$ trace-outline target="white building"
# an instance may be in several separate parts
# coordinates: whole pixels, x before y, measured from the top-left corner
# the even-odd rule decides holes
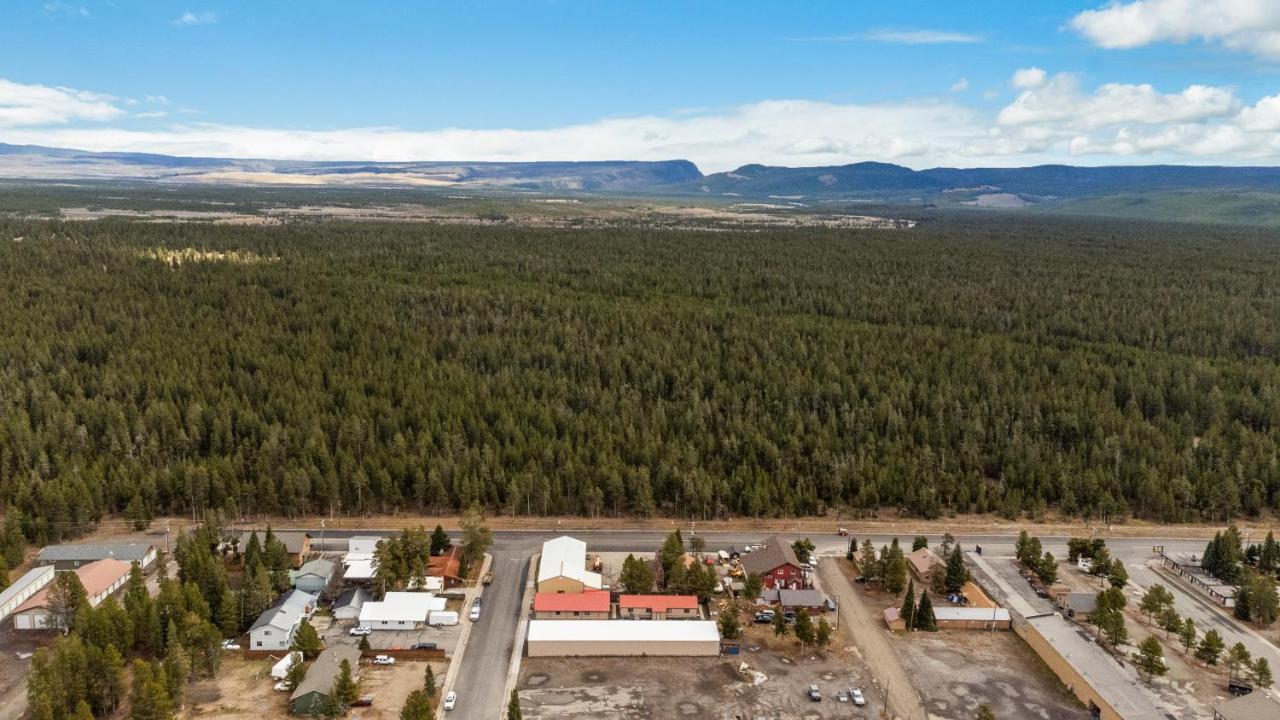
[[[530,620],[528,626],[527,652],[529,657],[581,656],[718,656],[720,647],[720,634],[716,623],[712,621],[617,620],[594,622],[567,620]]]
[[[126,584],[132,567],[132,563],[108,558],[91,562],[74,570],[86,592],[90,606],[95,607]],[[35,630],[56,628],[60,623],[52,614],[48,606],[49,583],[31,596],[13,611],[14,628],[21,630]]]
[[[316,608],[316,597],[304,592],[294,590],[289,593],[277,604],[263,613],[250,629],[250,649],[257,651],[278,651],[291,649],[298,630],[303,620],[310,617]]]
[[[388,592],[381,602],[366,601],[360,610],[359,625],[376,629],[398,630],[419,628],[427,624],[429,613],[445,611],[446,599],[426,593],[408,592]]]
[[[370,557],[374,555],[378,543],[385,538],[374,536],[357,536],[349,539],[348,555],[364,555]]]
[[[342,593],[335,601],[333,607],[333,616],[335,620],[357,620],[364,603],[370,600],[369,594],[362,588],[353,588]]]
[[[2,592],[0,592],[0,623],[16,609],[41,590],[53,580],[55,571],[52,565],[34,568],[26,573]]]
[[[603,584],[601,574],[586,570],[586,543],[566,535],[546,541],[543,545],[538,571],[537,586],[540,592],[571,593],[602,589]]]

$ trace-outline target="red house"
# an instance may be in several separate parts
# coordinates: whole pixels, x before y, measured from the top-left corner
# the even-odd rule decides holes
[[[786,588],[795,589],[805,587],[807,582],[804,572],[791,546],[778,537],[774,536],[767,539],[765,548],[742,556],[743,569],[748,573],[757,573],[761,578],[765,588]]]

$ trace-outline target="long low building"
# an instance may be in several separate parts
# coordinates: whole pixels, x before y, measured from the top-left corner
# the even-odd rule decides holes
[[[527,655],[532,657],[603,656],[718,656],[720,648],[720,637],[716,622],[710,621],[619,620],[595,622],[584,622],[569,620],[530,620],[528,626]]]
[[[611,595],[609,591],[599,590],[579,593],[567,593],[539,592],[535,594],[533,605],[534,617],[540,620],[609,620],[611,612]]]
[[[34,568],[26,573],[2,592],[0,592],[0,622],[7,618],[16,609],[41,590],[53,580],[55,573],[54,567],[50,565]]]
[[[419,628],[427,624],[429,614],[446,610],[447,599],[427,593],[407,592],[388,592],[382,601],[368,601],[362,604],[359,615],[360,625],[374,629],[398,630]]]
[[[933,610],[936,624],[939,629],[981,630],[990,629],[1011,629],[1011,616],[1008,610],[1003,608],[939,607],[935,606]],[[905,624],[901,618],[899,609],[891,607],[884,610],[884,621],[890,630],[905,630]]]
[[[154,545],[146,543],[84,543],[46,546],[40,551],[36,564],[42,566],[51,566],[60,571],[74,570],[90,563],[105,559],[113,559],[129,563],[136,562],[146,571],[157,558],[157,549]]]
[[[95,607],[126,584],[132,567],[132,563],[113,559],[103,559],[82,566],[75,571],[86,593],[90,607]],[[20,630],[34,630],[55,629],[61,624],[51,611],[48,604],[48,595],[50,586],[46,585],[43,589],[31,596],[13,611],[14,628]]]

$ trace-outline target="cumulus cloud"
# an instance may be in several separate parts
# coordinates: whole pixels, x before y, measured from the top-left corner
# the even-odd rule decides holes
[[[1280,3],[1273,0],[1136,0],[1131,2],[1114,2],[1100,9],[1085,11],[1072,18],[1072,26],[1092,42],[1104,48],[1123,49],[1143,46],[1158,42],[1182,43],[1197,39],[1265,57],[1280,58]]]
[[[207,25],[214,24],[218,22],[220,18],[216,12],[207,10],[197,12],[187,11],[174,20],[173,24],[181,27]]]
[[[0,127],[30,126],[68,123],[76,120],[97,121],[113,120],[126,113],[116,105],[117,100],[111,96],[68,88],[16,83],[0,78]]]
[[[1189,160],[1221,162],[1280,162],[1280,94],[1245,104],[1230,89],[1199,85],[1165,91],[1146,84],[1107,83],[1088,88],[1078,75],[1027,68],[1010,78],[1020,93],[998,111],[964,105],[957,96],[878,103],[841,103],[804,100],[768,100],[719,111],[692,109],[669,114],[611,118],[542,129],[464,129],[412,130],[378,127],[320,130],[281,129],[197,122],[164,123],[158,97],[144,111],[123,111],[124,100],[86,91],[0,81],[0,141],[106,151],[131,151],[217,157],[386,161],[429,160],[495,161],[656,159],[688,158],[707,171],[727,170],[748,163],[809,166],[880,160],[916,167],[940,165],[1020,165],[1051,162],[1176,162]]]
[[[1020,76],[1029,71],[1018,71],[1014,78],[1014,86],[1026,88],[1012,103],[1001,110],[997,119],[1000,125],[1042,125],[1063,124],[1073,129],[1090,129],[1129,123],[1146,124],[1190,122],[1225,116],[1237,110],[1238,104],[1231,90],[1201,85],[1191,85],[1179,93],[1162,94],[1149,84],[1104,84],[1091,93],[1084,92],[1079,77],[1069,73],[1059,73],[1047,79],[1042,71],[1033,83]]]

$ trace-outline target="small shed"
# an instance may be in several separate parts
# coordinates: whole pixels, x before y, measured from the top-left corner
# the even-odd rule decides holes
[[[1097,611],[1097,594],[1088,592],[1071,592],[1064,595],[1061,603],[1066,615],[1073,618],[1083,619]]]
[[[336,620],[358,620],[362,606],[372,597],[362,588],[354,588],[344,591],[333,603],[333,615]]]
[[[290,573],[295,588],[301,591],[315,595],[320,594],[328,588],[333,578],[336,566],[333,562],[323,559],[315,559],[304,564],[297,570]]]

